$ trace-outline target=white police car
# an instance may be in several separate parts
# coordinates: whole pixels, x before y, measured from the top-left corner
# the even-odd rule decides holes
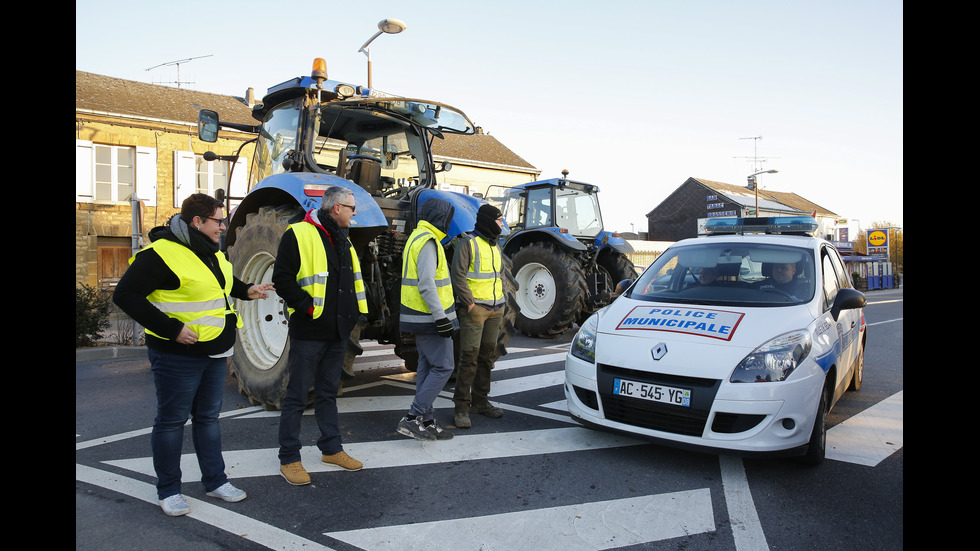
[[[863,315],[864,295],[853,288],[850,277],[838,252],[829,242],[812,236],[817,222],[809,216],[747,219],[720,219],[708,222],[708,237],[680,241],[664,252],[622,296],[584,322],[570,345],[565,368],[565,392],[570,415],[586,427],[625,432],[674,445],[742,454],[802,455],[808,462],[817,463],[824,459],[826,436],[825,415],[847,388],[861,388],[866,333]]]

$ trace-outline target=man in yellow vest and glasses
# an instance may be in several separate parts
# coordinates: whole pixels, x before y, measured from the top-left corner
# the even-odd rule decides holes
[[[246,499],[246,493],[228,482],[222,455],[219,416],[222,405],[228,358],[232,353],[240,321],[230,298],[246,300],[266,298],[274,285],[270,283],[251,285],[240,281],[233,274],[232,266],[218,246],[225,227],[221,202],[205,194],[195,193],[183,200],[180,214],[173,216],[166,225],[153,228],[148,234],[151,244],[136,253],[114,291],[113,302],[145,328],[147,351],[156,390],[157,408],[150,440],[160,506],[168,516],[179,516],[189,513],[191,509],[181,493],[181,460],[185,423],[191,418],[194,446],[206,495],[232,503]]]
[[[348,339],[360,316],[368,311],[358,257],[348,236],[351,220],[357,212],[352,191],[342,187],[333,186],[324,191],[320,208],[307,212],[305,219],[290,226],[282,236],[272,277],[278,293],[285,301],[289,309],[288,383],[281,407],[279,430],[279,455],[281,475],[292,485],[308,485],[311,480],[301,461],[300,426],[311,386],[314,390],[314,415],[320,434],[316,444],[322,454],[321,462],[355,472],[364,465],[343,451],[336,401]]]
[[[398,424],[396,432],[419,440],[430,441],[451,439],[453,435],[439,426],[434,417],[433,403],[454,371],[454,360],[452,336],[459,327],[456,317],[454,296],[450,279],[449,267],[441,241],[447,236],[455,210],[448,201],[435,197],[420,203],[418,225],[409,237],[403,252],[400,318],[399,325],[402,332],[414,333],[419,357],[416,375],[416,394],[408,413]]]
[[[483,204],[477,212],[474,231],[465,235],[456,245],[452,266],[452,278],[460,323],[458,370],[454,395],[455,412],[454,421],[456,428],[471,428],[470,412],[494,418],[502,417],[504,410],[491,404],[488,399],[491,383],[491,371],[494,366],[496,347],[505,305],[502,270],[502,254],[496,241],[502,230],[502,219],[500,210],[489,204]]]

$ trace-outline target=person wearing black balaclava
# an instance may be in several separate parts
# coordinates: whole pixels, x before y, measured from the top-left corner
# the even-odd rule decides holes
[[[228,481],[222,456],[219,418],[224,390],[228,356],[232,354],[237,328],[241,323],[231,298],[244,300],[265,299],[273,288],[271,283],[249,285],[233,276],[232,266],[218,246],[220,237],[225,228],[221,201],[199,192],[182,201],[181,212],[173,216],[166,225],[151,229],[148,236],[152,244],[135,253],[113,294],[113,303],[145,328],[147,351],[156,390],[157,408],[150,439],[160,507],[168,516],[181,516],[191,511],[181,492],[181,455],[185,422],[191,418],[194,446],[206,495],[230,502],[242,501],[247,495]]]
[[[456,387],[454,393],[454,421],[457,428],[468,428],[472,427],[471,412],[494,418],[502,417],[503,410],[489,402],[492,369],[496,358],[496,345],[504,312],[505,300],[502,275],[502,255],[497,241],[502,229],[502,219],[500,210],[488,203],[478,209],[474,230],[462,237],[456,245],[452,265],[452,280],[460,326]]]

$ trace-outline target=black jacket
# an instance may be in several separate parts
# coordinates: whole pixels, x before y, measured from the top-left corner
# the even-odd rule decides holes
[[[272,278],[277,294],[294,310],[289,319],[289,336],[303,340],[329,341],[346,340],[357,323],[359,313],[354,286],[354,278],[350,247],[346,231],[338,227],[330,216],[323,217],[322,226],[316,215],[317,211],[311,210],[302,223],[312,223],[317,227],[326,252],[328,266],[324,270],[328,272],[324,310],[318,319],[312,319],[313,298],[299,286],[295,279],[300,267],[300,258],[296,237],[291,228],[284,233],[280,242]]]
[[[147,296],[159,289],[173,290],[179,288],[179,278],[152,248],[138,254],[118,283],[113,294],[113,302],[136,322],[166,339],[146,334],[147,347],[166,352],[193,355],[212,355],[227,352],[235,344],[237,319],[233,314],[227,314],[224,329],[217,339],[209,341],[199,341],[193,345],[181,344],[175,341],[183,326],[183,322],[168,316],[147,301]],[[160,226],[150,230],[149,237],[152,242],[162,238],[187,246],[211,269],[220,286],[224,287],[224,277],[214,257],[217,247],[210,239],[193,229],[189,232],[190,242],[186,243],[176,236],[169,226]],[[231,290],[232,297],[248,301],[249,285],[235,278]]]

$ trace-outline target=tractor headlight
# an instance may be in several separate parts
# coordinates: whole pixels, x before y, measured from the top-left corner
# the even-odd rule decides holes
[[[743,359],[734,370],[730,378],[732,383],[757,382],[776,382],[785,380],[808,355],[813,345],[808,331],[802,330],[783,334],[765,343]]]
[[[594,313],[581,326],[571,343],[569,352],[573,356],[590,363],[595,363],[595,351],[597,336],[598,316]]]

